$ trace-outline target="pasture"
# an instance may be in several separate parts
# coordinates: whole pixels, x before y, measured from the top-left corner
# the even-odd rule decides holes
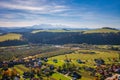
[[[94,68],[96,68],[96,65],[94,64],[96,64],[94,60],[94,59],[98,59],[99,58],[104,60],[105,62],[105,64],[110,64],[114,63],[113,59],[117,59],[118,61],[118,52],[116,51],[104,50],[106,51],[98,50],[77,50],[73,53],[64,55],[61,55],[49,58],[49,59],[48,63],[51,64],[52,64],[56,66],[61,66],[66,63],[65,62],[64,60],[68,59],[69,60],[70,59],[72,64],[74,64],[79,67],[83,67],[86,66]],[[82,70],[80,70],[82,75],[82,79],[80,80],[93,80],[94,78],[88,74],[90,74],[90,73],[86,71]],[[79,59],[83,61],[84,63],[85,61],[85,64],[81,64],[76,61],[78,59]],[[59,61],[57,63],[53,62],[54,59],[56,59]],[[94,52],[94,54],[90,54],[89,52]],[[112,60],[109,60],[110,59]]]
[[[61,32],[59,33],[64,32],[81,32],[83,30],[35,30],[30,33],[36,34],[34,33],[45,32]]]
[[[88,30],[84,32],[84,34],[95,33],[116,33],[120,32],[120,30],[116,30],[108,29],[97,29],[93,30]]]
[[[21,40],[19,39],[23,36],[22,35],[13,33],[7,33],[9,34],[1,35],[0,36],[0,42],[6,41],[9,40]]]
[[[88,61],[88,63],[94,62],[94,59],[100,58],[103,59],[108,63],[109,62],[108,58],[113,59],[114,58],[118,59],[118,52],[116,51],[104,50],[106,51],[100,50],[77,50],[73,53],[64,55],[61,55],[49,58],[49,60],[57,59],[58,60],[62,62],[64,62],[63,59],[64,61],[67,57],[67,59],[71,59],[73,62],[78,59],[85,61]],[[94,52],[94,54],[90,53],[88,52]]]

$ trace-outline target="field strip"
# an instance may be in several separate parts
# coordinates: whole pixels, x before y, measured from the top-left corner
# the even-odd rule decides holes
[[[22,65],[20,65],[16,66],[16,67],[23,71],[28,71],[30,69],[28,68],[27,68]]]
[[[73,80],[71,78],[66,75],[64,75],[60,73],[56,72],[59,74],[69,79],[69,80]]]

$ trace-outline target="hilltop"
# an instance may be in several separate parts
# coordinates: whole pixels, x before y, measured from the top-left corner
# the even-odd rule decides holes
[[[68,28],[64,29],[50,29],[46,30],[40,29],[34,30],[30,33],[35,33],[33,34],[37,33],[42,32],[83,32],[84,34],[97,33],[116,33],[120,32],[120,30],[114,28],[106,27],[102,27],[104,28],[92,29],[83,29],[85,30],[81,29],[66,29]]]
[[[80,32],[84,30],[73,30],[61,29],[57,30],[59,29],[55,30],[34,30],[30,33],[36,34],[34,33],[45,32],[52,32],[56,33],[67,32]]]
[[[91,33],[116,33],[120,32],[120,30],[114,28],[104,27],[103,28],[91,30],[84,31],[85,34],[88,33],[86,34]]]
[[[6,41],[9,40],[21,40],[19,39],[23,36],[21,34],[11,33],[7,33],[9,34],[0,35],[0,42]]]

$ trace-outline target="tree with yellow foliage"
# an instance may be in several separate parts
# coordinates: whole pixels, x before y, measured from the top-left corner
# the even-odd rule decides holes
[[[12,70],[12,76],[16,76],[17,75],[17,71],[14,67]]]

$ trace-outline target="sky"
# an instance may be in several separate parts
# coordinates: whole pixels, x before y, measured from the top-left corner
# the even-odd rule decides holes
[[[0,26],[3,27],[20,27],[36,25],[43,24],[60,25],[64,25],[71,28],[95,28],[106,27],[119,28],[120,26],[120,0],[0,0]]]

